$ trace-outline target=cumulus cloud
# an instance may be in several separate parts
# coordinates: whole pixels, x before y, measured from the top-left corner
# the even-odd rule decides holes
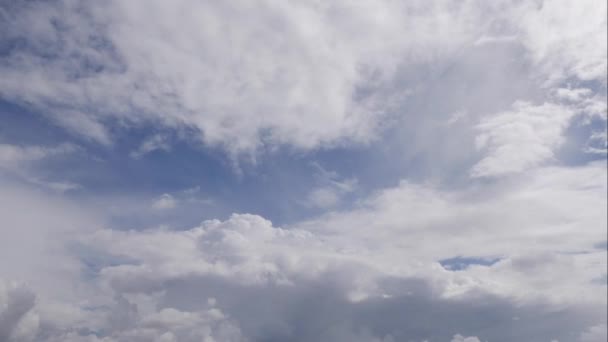
[[[606,170],[602,162],[576,168],[541,168],[516,182],[511,178],[484,191],[500,193],[489,198],[473,191],[447,192],[428,186],[405,183],[372,196],[361,208],[332,213],[291,227],[280,228],[258,215],[236,214],[225,220],[209,220],[189,230],[156,229],[141,231],[99,230],[66,238],[79,247],[71,258],[82,263],[87,277],[79,282],[92,295],[85,305],[65,296],[72,308],[87,313],[83,316],[49,315],[44,303],[21,310],[37,314],[41,323],[34,337],[49,340],[102,341],[197,341],[202,339],[234,341],[390,341],[413,340],[502,341],[555,338],[564,340],[573,333],[585,340],[605,321],[606,284],[595,281],[606,268],[606,251],[592,247],[605,239],[606,213]],[[498,256],[498,263],[472,266],[458,271],[444,270],[437,261],[453,255]],[[17,331],[14,323],[8,331]]]

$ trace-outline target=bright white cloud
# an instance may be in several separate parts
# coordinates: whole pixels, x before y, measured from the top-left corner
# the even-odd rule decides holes
[[[568,126],[571,119],[575,114],[573,110],[567,107],[547,103],[537,106],[523,102],[514,103],[513,110],[495,115],[484,119],[477,127],[479,134],[476,138],[477,149],[487,149],[488,151],[485,157],[474,166],[471,171],[471,177],[503,176],[508,174],[521,172],[539,165],[553,157],[555,151],[564,140],[563,133]]]
[[[584,80],[595,80],[606,83],[607,63],[608,56],[607,37],[607,5],[605,1],[587,0],[574,2],[557,0],[547,0],[539,2],[529,2],[521,8],[519,14],[513,18],[520,22],[521,39],[548,79],[547,83],[554,83],[572,77]]]
[[[171,127],[194,127],[207,144],[221,145],[233,153],[254,151],[264,146],[289,145],[299,149],[326,147],[345,142],[365,142],[376,138],[390,108],[391,91],[386,90],[401,66],[436,64],[447,67],[454,56],[475,43],[508,39],[523,42],[532,57],[531,61],[539,64],[551,79],[563,74],[586,79],[601,79],[606,70],[604,2],[592,0],[576,5],[566,1],[545,1],[542,6],[526,3],[470,1],[455,5],[444,1],[395,2],[391,1],[337,2],[322,4],[312,1],[295,4],[269,1],[245,1],[233,4],[212,4],[181,0],[170,4],[160,1],[133,2],[115,1],[93,4],[74,1],[38,2],[8,6],[4,30],[7,38],[24,44],[2,57],[0,91],[4,97],[42,109],[60,124],[91,139],[107,144],[112,142],[105,123],[118,121],[126,125],[150,123]],[[361,89],[370,95],[359,96]]]
[[[502,176],[521,172],[552,161],[554,154],[566,139],[565,132],[571,125],[572,119],[579,118],[584,123],[594,118],[607,121],[606,98],[601,95],[596,95],[588,88],[557,88],[552,95],[553,101],[537,105],[521,101],[514,103],[511,110],[484,117],[477,126],[476,146],[478,150],[484,150],[484,157],[473,166],[470,173],[472,177],[489,177]],[[604,127],[604,131],[593,132],[588,143],[593,144],[599,142],[599,149],[603,148],[603,136],[606,132]]]

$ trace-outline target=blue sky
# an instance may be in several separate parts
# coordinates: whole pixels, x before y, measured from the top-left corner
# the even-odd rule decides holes
[[[573,2],[554,0],[510,2],[386,1],[283,2],[262,0],[209,3],[194,1],[109,1],[101,3],[55,0],[0,4],[0,312],[0,341],[433,341],[462,342],[497,341],[605,341],[606,335],[606,168],[606,2],[596,0]]]

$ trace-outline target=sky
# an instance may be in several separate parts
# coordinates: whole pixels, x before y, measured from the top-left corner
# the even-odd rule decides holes
[[[462,0],[344,0],[124,1],[35,0],[0,2],[0,342],[284,342],[510,342],[598,342],[607,340],[607,4],[605,0]]]

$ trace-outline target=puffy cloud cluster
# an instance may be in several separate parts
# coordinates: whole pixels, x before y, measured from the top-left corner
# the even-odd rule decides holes
[[[52,291],[41,294],[36,305],[32,291],[13,286],[3,288],[3,332],[12,341],[312,341],[473,341],[480,340],[497,341],[577,338],[584,342],[602,335],[606,302],[606,250],[596,248],[605,238],[606,216],[606,166],[597,163],[578,168],[541,168],[518,183],[511,178],[484,191],[447,192],[427,186],[407,184],[380,192],[355,209],[327,215],[284,229],[257,215],[235,214],[225,221],[211,220],[189,230],[154,229],[141,231],[98,230],[63,240],[70,248],[69,257],[80,264],[80,271],[70,275],[80,295],[67,296],[59,303],[49,303],[45,296],[55,296]],[[438,260],[457,255],[499,258],[494,265],[471,265],[456,271],[442,268]],[[36,292],[45,285],[29,284]],[[27,324],[29,335],[21,333]]]

